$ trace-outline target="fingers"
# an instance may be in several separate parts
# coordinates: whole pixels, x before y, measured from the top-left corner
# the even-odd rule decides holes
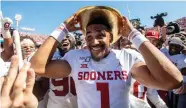
[[[127,17],[123,16],[122,18],[123,26],[127,26],[125,25],[130,23],[130,22]]]
[[[4,80],[4,77],[0,77],[0,95],[1,97],[1,93]]]
[[[8,72],[8,75],[5,77],[2,89],[2,97],[8,97],[12,88],[14,82],[16,78],[18,70],[18,56],[16,55],[17,56],[13,56],[11,59],[11,63],[10,68]]]
[[[25,88],[27,76],[27,72],[30,67],[31,64],[28,62],[24,64],[24,65],[19,72],[19,73],[16,79],[13,90],[13,94],[15,97],[21,93],[22,93]]]
[[[76,14],[74,14],[74,23],[77,24],[78,24],[78,18]]]
[[[28,93],[32,93],[35,81],[35,74],[34,70],[30,68],[27,73],[26,87],[25,92]]]

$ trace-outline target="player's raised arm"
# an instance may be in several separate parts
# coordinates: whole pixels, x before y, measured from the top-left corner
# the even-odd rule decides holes
[[[59,41],[60,43],[63,39],[65,35],[66,36],[69,31],[75,31],[76,29],[75,25],[74,16],[71,16],[70,18],[65,21],[65,23],[60,24],[60,26],[55,30],[51,33],[51,34],[47,39],[36,52],[32,58],[31,61],[31,67],[35,70],[36,74],[40,75],[40,76],[56,78],[68,76],[70,74],[71,70],[71,68],[68,62],[64,60],[51,60],[52,57],[57,47]]]
[[[133,28],[133,27],[127,18],[123,17],[124,28],[123,33],[124,36],[128,36],[128,37],[130,40],[137,48],[142,55],[145,61],[145,63],[141,62],[136,62],[133,66],[131,72],[132,72],[132,76],[138,81],[148,87],[152,88],[156,88],[164,90],[171,90],[177,88],[179,88],[182,84],[183,78],[180,71],[176,68],[166,56],[162,53],[152,44],[139,32]]]
[[[2,21],[2,26],[1,30],[2,28],[1,32],[2,30],[2,35],[4,40],[3,44],[4,50],[1,54],[1,58],[5,61],[9,60],[13,54],[13,40],[11,36],[10,29],[11,25],[13,22],[10,18],[6,17],[7,18],[3,18]]]

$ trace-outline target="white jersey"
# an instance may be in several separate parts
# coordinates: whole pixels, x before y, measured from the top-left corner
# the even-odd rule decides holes
[[[131,75],[130,71],[132,67],[135,63],[141,61],[145,62],[144,61],[141,55],[137,52],[133,50],[129,49],[125,49],[121,50],[111,50],[108,56],[98,62],[97,62],[92,59],[91,60],[91,55],[89,51],[87,50],[74,50],[70,51],[65,55],[63,59],[64,59],[70,64],[72,71],[71,70],[71,75],[73,78],[75,83],[78,101],[78,108],[128,108],[130,107],[129,102],[129,91],[131,84]]]
[[[180,71],[182,68],[186,68],[186,55],[182,54],[176,54],[178,55],[171,56],[170,59],[177,67]]]
[[[72,78],[70,77],[64,77],[66,78],[50,79],[50,84],[49,97],[48,101],[47,108],[77,108],[77,100],[75,88],[74,82]],[[60,52],[55,52],[54,57],[53,55],[53,60],[60,59],[62,58],[60,54],[58,53]]]
[[[162,54],[163,52],[164,54],[172,63],[176,65],[179,70],[186,67],[186,55],[182,54],[173,55],[171,56],[168,51],[169,50],[165,48],[161,50]]]
[[[134,104],[131,106],[139,106],[135,108],[142,108],[146,107],[147,108],[151,108],[147,101],[147,97],[151,102],[152,104],[153,102],[153,106],[154,105],[158,108],[167,108],[166,104],[165,103],[160,97],[158,94],[157,90],[150,88],[148,88],[143,85],[139,83],[134,79],[132,77],[132,85],[130,91],[131,95],[133,95],[137,98],[141,100],[135,100],[140,102],[131,102],[130,100],[131,104]],[[143,102],[140,101],[145,101]]]

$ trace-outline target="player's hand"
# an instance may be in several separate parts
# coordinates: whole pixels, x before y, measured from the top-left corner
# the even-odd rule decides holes
[[[4,39],[5,38],[11,38],[11,35],[9,29],[10,31],[11,24],[13,24],[13,22],[10,18],[6,17],[0,20],[2,20],[2,26],[1,31]]]
[[[9,30],[11,26],[12,23],[13,25],[13,22],[10,18],[6,17],[2,19],[2,26],[3,30]]]
[[[0,104],[1,108],[37,108],[38,104],[38,102],[36,98],[32,93],[35,80],[35,75],[34,70],[30,68],[30,63],[26,63],[20,70],[18,73],[18,56],[13,56],[11,59],[11,65],[7,76],[3,77],[0,78],[0,90],[1,90]]]
[[[66,27],[69,31],[70,32],[80,30],[80,28],[75,26],[77,24],[78,24],[77,16],[75,14],[73,15],[64,21],[64,23],[66,26]]]
[[[122,36],[124,36],[128,38],[128,37],[130,33],[134,28],[132,24],[128,19],[127,17],[123,16],[121,20],[122,20],[122,24],[120,25],[122,25],[120,29],[120,34],[121,32]]]

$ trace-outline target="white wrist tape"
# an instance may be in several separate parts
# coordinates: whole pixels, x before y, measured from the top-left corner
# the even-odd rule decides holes
[[[51,36],[55,39],[60,43],[68,33],[69,32],[64,23],[61,23],[63,24],[59,24],[61,25],[49,35]]]
[[[140,45],[144,42],[149,40],[137,30],[135,29],[133,29],[129,35],[128,37],[130,41],[134,44],[137,49],[139,49]]]
[[[11,35],[9,29],[10,31],[11,24],[13,24],[13,22],[10,18],[6,17],[7,18],[2,19],[2,27],[1,31],[3,36],[3,38],[11,38]]]

